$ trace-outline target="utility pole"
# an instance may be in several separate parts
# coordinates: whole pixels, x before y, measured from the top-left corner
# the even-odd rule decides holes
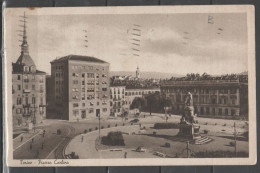
[[[99,120],[99,142],[100,140],[100,112],[98,116]]]
[[[236,145],[237,141],[236,137],[237,139],[236,127],[236,123],[234,121],[234,138],[235,142],[234,140],[235,145],[234,143],[235,147],[234,145],[235,149],[235,156],[237,156],[237,145],[236,147],[237,143]]]
[[[187,149],[186,147],[187,153],[187,158],[189,158],[189,141],[187,141]]]
[[[34,103],[34,105],[33,109],[34,107],[33,113],[34,111],[33,122],[34,127],[32,128],[34,128],[34,132],[35,132],[35,128],[36,120],[35,111],[36,113],[36,107]]]

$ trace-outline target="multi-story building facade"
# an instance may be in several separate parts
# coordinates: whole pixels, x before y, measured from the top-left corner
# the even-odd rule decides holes
[[[125,102],[128,107],[130,107],[130,106],[135,98],[141,98],[146,95],[155,93],[156,92],[160,92],[160,88],[126,88],[125,93]]]
[[[110,114],[110,95],[109,85],[110,87],[109,78],[109,63],[93,57],[85,56],[71,55],[70,55],[51,61],[51,82],[53,90],[52,92],[54,97],[51,110],[52,110],[51,118],[55,118],[73,121],[78,120],[85,119],[90,117],[105,116]]]
[[[25,20],[24,22],[23,38],[21,46],[21,54],[16,63],[12,64],[12,105],[13,125],[14,129],[21,126],[28,126],[37,124],[41,122],[46,116],[46,109],[45,111],[46,103],[46,96],[45,81],[45,77],[46,73],[42,71],[37,70],[34,62],[29,54],[29,46],[27,42],[27,38],[26,31]]]
[[[110,101],[111,106],[110,115],[113,116],[117,117],[117,116],[122,114],[122,113],[128,109],[126,106],[125,95],[125,86],[111,86],[110,89],[110,95],[111,101]]]
[[[186,95],[187,95],[187,92],[191,92],[193,96],[194,108],[194,112],[199,116],[205,116],[220,117],[227,118],[225,117],[236,118],[240,117],[247,118],[248,116],[248,83],[238,80],[209,80],[187,81],[168,81],[161,85],[161,93],[163,94],[172,101],[172,113],[181,113],[183,109]]]

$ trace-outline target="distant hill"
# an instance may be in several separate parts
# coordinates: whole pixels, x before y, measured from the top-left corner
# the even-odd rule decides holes
[[[141,78],[146,79],[151,79],[149,78],[158,79],[164,79],[168,78],[168,79],[172,77],[183,77],[184,75],[170,73],[156,72],[141,72],[140,74]],[[110,73],[110,77],[115,76],[126,76],[124,75],[130,76],[130,75],[134,77],[136,76],[135,72],[131,71],[111,71]]]

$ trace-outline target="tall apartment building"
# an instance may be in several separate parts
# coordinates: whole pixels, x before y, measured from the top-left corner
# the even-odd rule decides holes
[[[71,121],[85,119],[91,117],[104,116],[108,116],[110,113],[110,92],[109,88],[110,84],[109,75],[109,63],[93,57],[86,56],[72,55],[67,56],[56,59],[51,62],[51,81],[53,97],[52,102],[52,107],[50,107],[51,112],[49,118],[55,118],[62,119]]]
[[[235,80],[209,80],[187,81],[169,81],[161,85],[161,93],[163,94],[172,101],[172,113],[180,113],[183,109],[185,98],[188,91],[192,93],[193,97],[194,105],[194,112],[199,116],[205,116],[220,117],[227,118],[225,117],[236,118],[240,117],[247,118],[248,116],[248,85],[247,81],[241,81],[239,79]]]
[[[127,107],[125,107],[126,103],[125,98],[125,86],[111,86],[110,89],[111,106],[110,115],[113,116],[117,117],[117,116],[123,113],[124,109],[130,109]]]
[[[16,63],[12,63],[12,104],[13,125],[14,129],[21,126],[29,126],[33,124],[37,124],[41,122],[46,116],[46,109],[45,111],[46,103],[46,96],[45,81],[45,77],[46,73],[42,71],[37,70],[34,62],[29,54],[29,46],[27,42],[26,23],[24,15],[24,17],[22,42],[21,47],[21,53]]]

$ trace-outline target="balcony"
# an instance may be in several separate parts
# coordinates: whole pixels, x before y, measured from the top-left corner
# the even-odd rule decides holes
[[[26,93],[30,93],[32,91],[29,89],[23,89],[23,92]]]
[[[45,107],[48,106],[44,104],[40,104],[39,107]]]
[[[40,83],[44,83],[44,80],[39,80]]]
[[[24,82],[27,83],[29,82],[29,79],[24,79]]]

